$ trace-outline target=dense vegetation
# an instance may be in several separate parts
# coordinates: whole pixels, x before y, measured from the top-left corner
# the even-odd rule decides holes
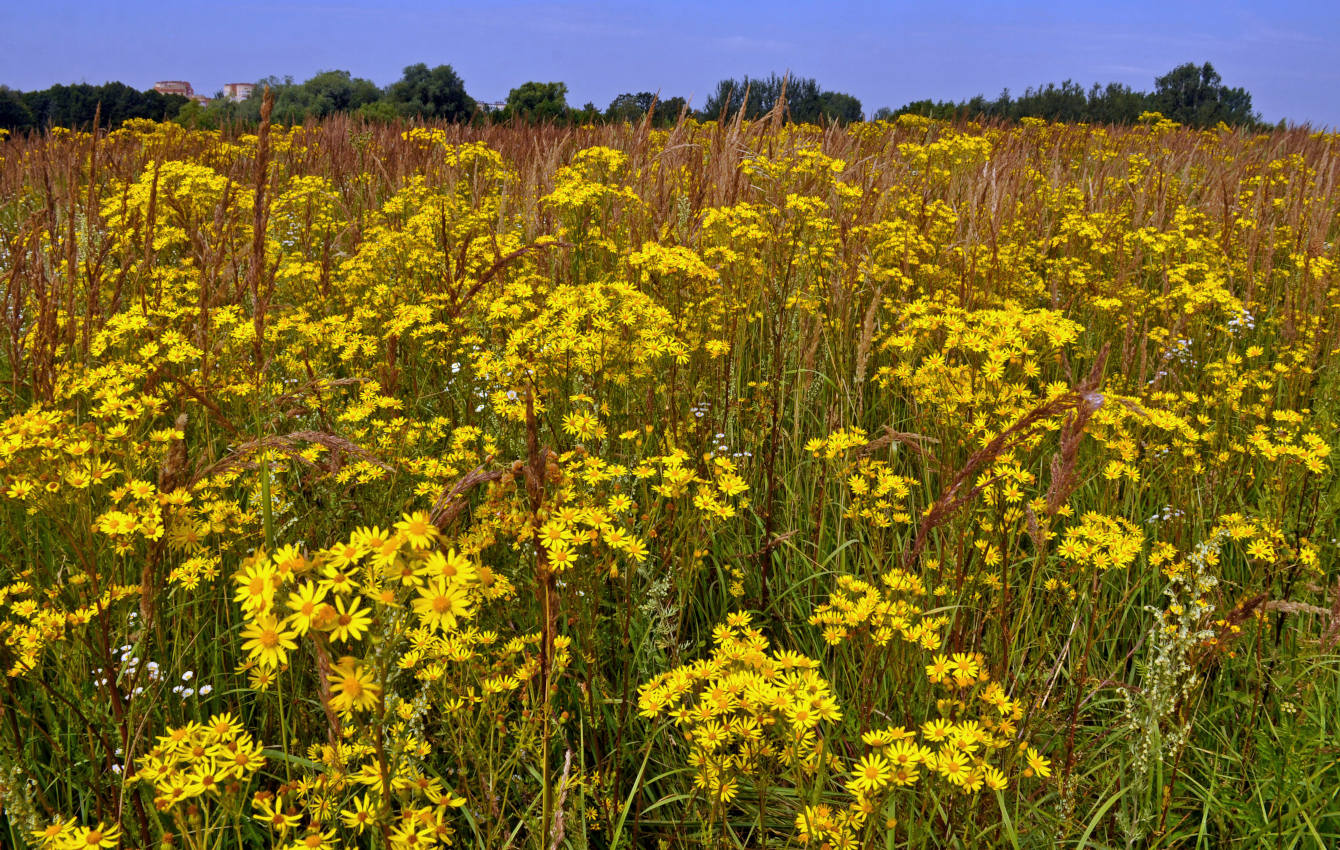
[[[1190,63],[1184,64],[1157,78],[1154,92],[1141,92],[1119,83],[1095,84],[1088,90],[1071,80],[1027,90],[1021,97],[1011,97],[1007,89],[993,102],[980,95],[959,103],[925,100],[911,103],[895,111],[883,110],[875,117],[891,117],[898,114],[913,114],[944,119],[958,117],[1018,120],[1027,116],[1057,121],[1114,124],[1133,124],[1145,113],[1156,112],[1173,121],[1195,127],[1212,127],[1221,122],[1233,126],[1251,126],[1260,124],[1260,116],[1253,111],[1251,96],[1244,88],[1229,88],[1209,62],[1201,66]]]
[[[236,137],[139,120],[99,135],[59,130],[0,142],[0,741],[0,840],[12,847],[971,847],[1327,847],[1340,843],[1340,596],[1335,458],[1340,410],[1340,135],[1183,129],[1163,120],[1119,130],[1025,120],[1010,128],[916,118],[843,127],[784,124],[777,113],[757,122],[579,127],[439,124],[409,129],[342,118]]]
[[[257,126],[266,87],[276,94],[271,119],[292,125],[344,113],[375,121],[407,120],[584,124],[650,120],[659,129],[671,126],[690,110],[685,98],[648,92],[618,94],[603,111],[591,102],[579,108],[568,105],[566,83],[529,81],[511,90],[500,107],[481,104],[467,94],[464,82],[449,64],[431,68],[421,63],[406,67],[400,80],[383,89],[346,71],[324,71],[301,83],[275,76],[260,81],[250,97],[238,103],[217,95],[206,107],[181,97],[136,92],[123,84],[59,86],[40,92],[20,93],[0,87],[0,129],[27,130],[57,126],[86,130],[92,124],[101,101],[100,125],[113,128],[130,118],[172,119],[194,130]],[[1135,124],[1144,114],[1156,112],[1173,121],[1195,127],[1260,125],[1248,92],[1226,86],[1212,65],[1185,64],[1156,79],[1156,91],[1147,94],[1115,82],[1087,90],[1072,81],[1046,85],[1014,99],[1006,90],[993,102],[980,95],[962,102],[920,100],[897,109],[881,108],[872,115],[877,121],[908,113],[942,119],[1019,119],[1033,116],[1055,121],[1118,124]],[[782,105],[782,120],[800,123],[853,123],[864,119],[861,102],[850,94],[822,89],[814,78],[771,75],[765,78],[721,79],[694,114],[701,121],[741,115],[753,121]]]
[[[188,99],[179,95],[163,95],[153,90],[142,92],[121,83],[113,82],[98,86],[85,84],[56,85],[42,91],[20,92],[0,86],[0,128],[12,131],[51,127],[91,127],[96,119],[101,127],[115,127],[130,119],[166,120],[175,117]]]

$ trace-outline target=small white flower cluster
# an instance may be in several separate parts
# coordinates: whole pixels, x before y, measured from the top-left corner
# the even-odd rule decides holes
[[[134,653],[134,645],[126,644],[118,648],[118,673],[116,679],[118,683],[135,683],[130,692],[131,696],[140,696],[150,684],[165,680],[160,663],[152,660],[144,661]],[[194,671],[188,670],[181,675],[182,684],[173,685],[172,692],[179,695],[183,700],[196,695],[205,696],[213,692],[213,685],[205,684],[195,687],[190,685],[195,676]],[[109,672],[101,668],[92,669],[94,687],[106,687],[109,683]]]
[[[752,457],[752,453],[748,451],[732,451],[725,439],[725,433],[716,433],[713,438],[712,453],[722,455],[728,455],[733,458],[747,458]]]
[[[450,365],[450,369],[452,377],[448,379],[443,388],[444,393],[452,391],[455,380],[455,376],[460,372],[462,366],[460,362],[452,362]]]
[[[710,402],[704,401],[693,405],[690,407],[690,411],[695,417],[700,419],[707,413],[710,408]]]
[[[1244,308],[1240,314],[1229,318],[1227,325],[1228,329],[1236,335],[1242,331],[1249,331],[1255,328],[1256,321],[1255,317],[1250,310]]]
[[[1165,351],[1164,358],[1174,360],[1186,365],[1195,365],[1196,361],[1192,358],[1191,353],[1193,341],[1188,338],[1179,338]]]
[[[129,643],[118,648],[116,680],[118,684],[135,681],[142,671],[146,682],[154,682],[160,680],[160,666],[157,662],[150,660],[141,667],[142,661],[140,657],[134,654],[134,647]],[[92,671],[94,687],[104,687],[109,684],[110,671],[95,667]],[[137,696],[145,690],[144,684],[136,684],[131,691],[131,696]]]
[[[1146,520],[1146,523],[1150,524],[1162,521],[1165,522],[1185,516],[1185,511],[1175,508],[1170,505],[1166,505],[1161,511],[1157,511]]]
[[[189,685],[194,679],[195,673],[191,670],[187,670],[181,675],[182,683],[173,686],[172,692],[179,695],[184,700],[196,695],[206,696],[213,691],[212,685],[207,684],[203,684],[196,688]]]
[[[1146,384],[1151,385],[1162,378],[1167,376],[1168,372],[1164,366],[1173,363],[1182,366],[1188,366],[1193,367],[1197,365],[1197,361],[1192,357],[1192,340],[1188,338],[1180,338],[1173,341],[1162,353],[1160,360],[1160,365],[1154,375]]]
[[[1177,710],[1199,681],[1199,675],[1190,662],[1192,650],[1199,644],[1215,635],[1215,631],[1204,627],[1205,615],[1213,609],[1207,598],[1219,582],[1209,568],[1228,534],[1221,530],[1216,536],[1199,544],[1186,560],[1186,568],[1171,579],[1163,594],[1170,600],[1165,609],[1146,608],[1156,615],[1147,637],[1150,655],[1137,688],[1123,690],[1126,726],[1130,732],[1132,787],[1139,790],[1138,800],[1149,799],[1144,794],[1156,764],[1164,764],[1186,745],[1190,732],[1190,720],[1178,721]],[[1128,843],[1141,843],[1150,823],[1150,812],[1141,810],[1121,819]]]

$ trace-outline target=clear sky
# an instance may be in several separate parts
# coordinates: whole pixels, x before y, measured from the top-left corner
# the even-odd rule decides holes
[[[153,3],[140,0],[0,0],[0,83],[25,90],[54,84],[119,80],[143,89],[162,79],[188,79],[200,93],[212,94],[225,83],[286,74],[300,81],[320,70],[342,69],[386,86],[410,63],[452,64],[476,100],[503,101],[509,89],[527,80],[564,80],[574,106],[591,101],[603,108],[619,92],[657,91],[701,104],[718,79],[786,72],[817,79],[822,87],[857,95],[867,112],[924,98],[957,100],[1071,78],[1082,84],[1116,81],[1150,91],[1154,77],[1185,61],[1212,62],[1228,85],[1246,87],[1264,118],[1340,128],[1340,0],[1196,0],[1094,0],[995,2],[732,2],[728,0],[579,0],[547,2],[285,2]]]

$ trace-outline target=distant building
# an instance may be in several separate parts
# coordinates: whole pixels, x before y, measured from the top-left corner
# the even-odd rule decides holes
[[[153,87],[154,91],[167,95],[179,95],[187,97],[194,97],[194,91],[192,85],[186,81],[180,81],[170,80],[156,82]]]
[[[223,90],[224,97],[234,102],[246,100],[251,96],[255,88],[255,83],[229,83],[224,85]]]
[[[192,95],[191,99],[198,103],[201,107],[208,106],[212,99],[203,95]]]

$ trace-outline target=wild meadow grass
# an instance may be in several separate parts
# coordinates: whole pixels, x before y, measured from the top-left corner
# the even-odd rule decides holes
[[[763,121],[559,128],[370,125],[343,119],[241,134],[138,122],[98,135],[62,131],[0,140],[0,668],[0,795],[4,844],[16,847],[723,847],[1329,847],[1340,843],[1340,597],[1334,462],[1340,406],[1340,136],[1185,129],[1153,116],[1136,127],[947,124],[914,118],[819,129],[772,118]]]

